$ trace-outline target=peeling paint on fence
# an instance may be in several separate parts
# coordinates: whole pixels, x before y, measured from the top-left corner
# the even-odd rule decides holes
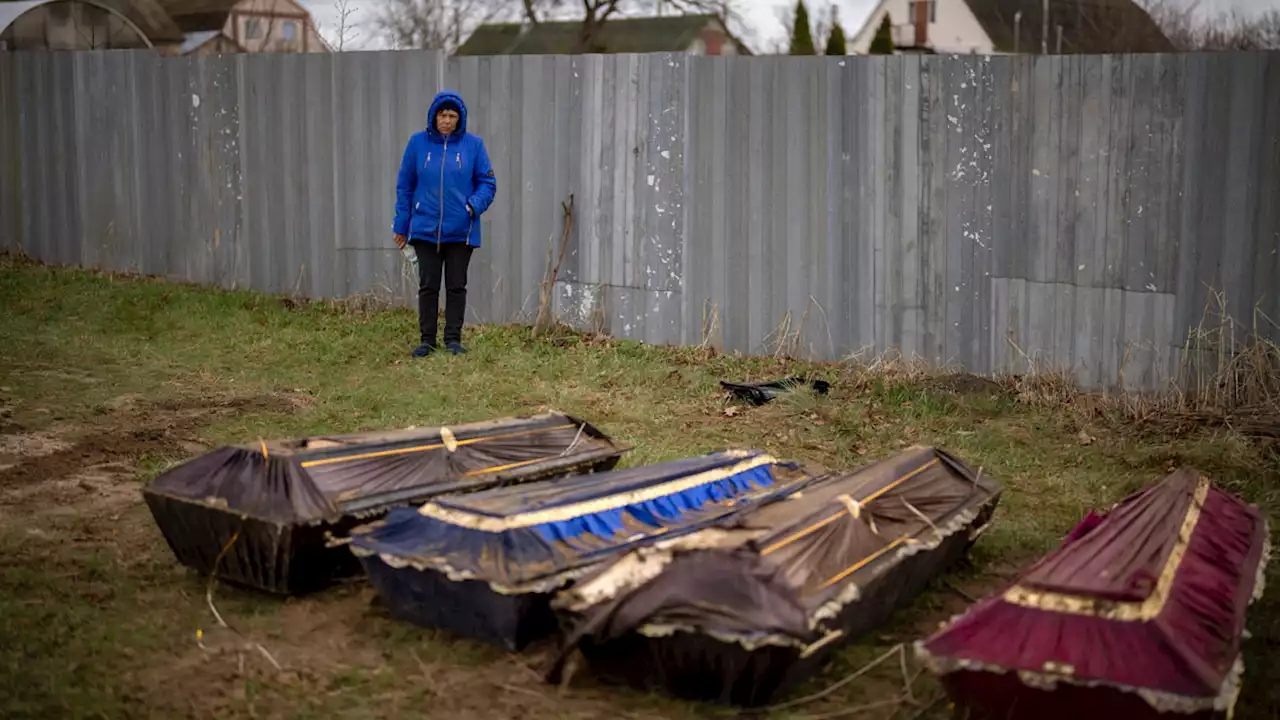
[[[650,55],[446,58],[431,51],[170,58],[143,52],[0,53],[0,247],[54,263],[133,271],[214,285],[325,297],[371,294],[408,304],[416,285],[389,238],[396,172],[406,138],[423,127],[430,99],[442,86],[460,91],[468,102],[470,129],[485,137],[499,182],[496,202],[483,219],[484,247],[474,259],[468,317],[485,322],[529,321],[536,312],[545,271],[561,244],[564,202],[574,196],[573,226],[552,299],[563,321],[653,343],[708,344],[745,352],[783,351],[828,358],[888,350],[984,372],[1025,369],[1030,361],[1071,370],[1087,386],[1156,387],[1174,372],[1187,331],[1221,295],[1242,327],[1280,336],[1280,75],[1280,56],[1272,52],[1121,56],[888,56],[841,60]]]

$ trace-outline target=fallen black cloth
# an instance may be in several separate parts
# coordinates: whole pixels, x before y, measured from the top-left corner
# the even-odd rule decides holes
[[[799,386],[807,384],[811,386],[816,393],[823,395],[828,394],[830,386],[828,382],[821,380],[808,380],[797,377],[770,382],[755,384],[740,384],[721,381],[722,388],[739,398],[755,405],[762,405],[772,400],[780,394],[790,391]]]

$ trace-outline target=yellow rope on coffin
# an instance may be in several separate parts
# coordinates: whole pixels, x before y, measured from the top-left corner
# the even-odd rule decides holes
[[[550,427],[523,431],[499,435],[488,436],[459,441],[455,440],[453,448],[449,448],[448,439],[442,434],[445,442],[399,449],[387,450],[304,462],[300,465],[305,468],[348,462],[359,460],[422,452],[443,448],[448,448],[451,452],[461,446],[496,440],[567,429],[577,427],[573,424],[566,424]],[[448,437],[453,437],[451,432]]]
[[[854,502],[860,507],[864,506],[880,496],[939,463],[939,459],[935,457],[927,463],[862,499]],[[837,513],[822,520],[798,532],[763,549],[760,554],[766,555],[784,547],[792,542],[810,534],[839,518],[841,514]],[[851,509],[849,513],[858,518],[858,513]]]

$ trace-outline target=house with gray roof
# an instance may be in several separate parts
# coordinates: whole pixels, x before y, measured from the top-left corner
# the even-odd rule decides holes
[[[632,53],[685,53],[710,56],[725,55],[751,55],[749,49],[730,32],[719,17],[709,14],[630,18],[624,17],[609,18],[593,35],[585,52],[605,54]],[[478,27],[455,53],[466,56],[489,55],[577,54],[583,30],[582,20],[544,22],[536,24],[488,24]]]

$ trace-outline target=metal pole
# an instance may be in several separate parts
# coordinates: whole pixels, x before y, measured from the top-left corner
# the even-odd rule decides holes
[[[1042,25],[1041,48],[1041,54],[1048,54],[1049,13],[1049,0],[1043,0],[1042,5]]]

